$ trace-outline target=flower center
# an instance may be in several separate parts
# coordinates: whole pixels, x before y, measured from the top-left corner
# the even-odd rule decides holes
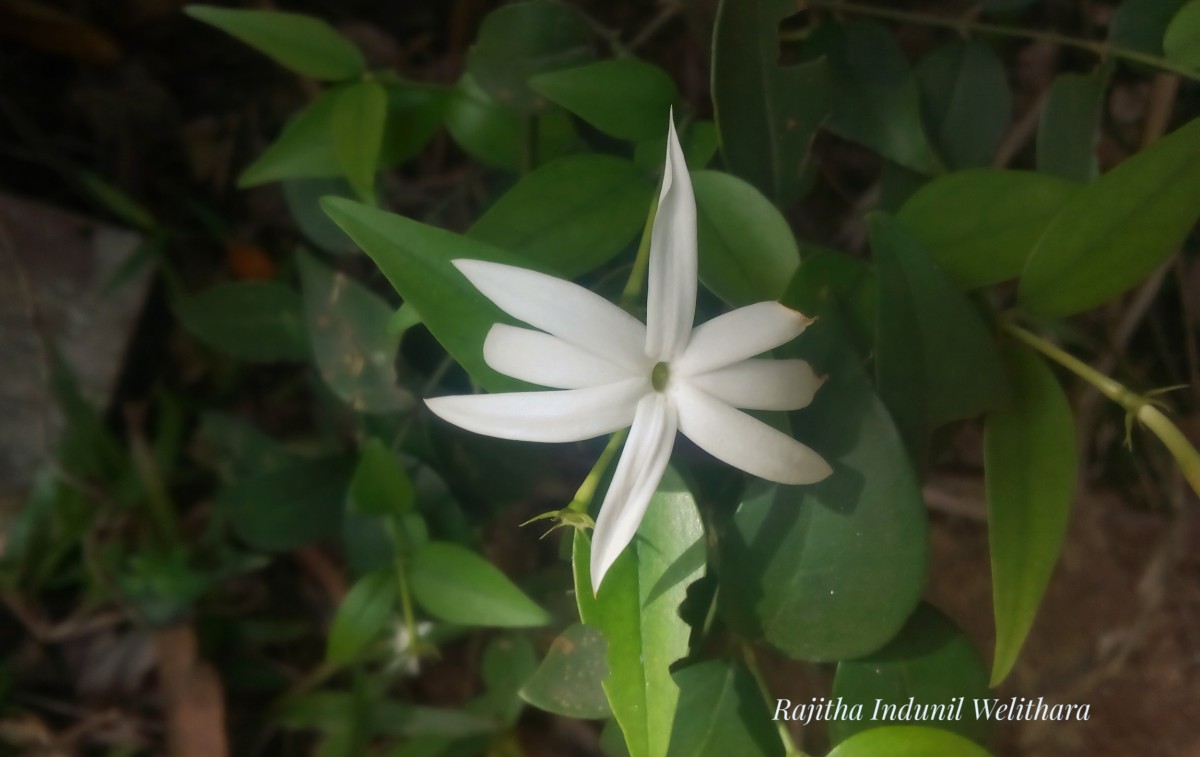
[[[668,363],[664,362],[659,362],[653,368],[651,374],[651,383],[654,390],[661,393],[665,391],[669,382],[670,373]]]

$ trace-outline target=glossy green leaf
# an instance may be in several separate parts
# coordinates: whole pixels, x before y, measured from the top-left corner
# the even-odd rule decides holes
[[[353,585],[340,604],[330,627],[327,643],[326,660],[333,665],[345,665],[354,661],[377,639],[387,630],[393,617],[397,591],[394,572],[386,570],[366,574]]]
[[[397,343],[385,330],[393,311],[380,297],[343,273],[330,270],[311,255],[300,253],[298,263],[303,288],[305,314],[313,356],[321,377],[328,387],[357,412],[376,413],[391,412],[413,406],[413,397],[397,385],[394,363]]]
[[[832,113],[825,127],[836,134],[870,148],[887,158],[920,173],[935,174],[945,169],[925,133],[921,109],[920,94],[916,79],[894,36],[884,27],[872,21],[858,21],[843,25],[832,23],[822,24],[802,45],[802,54],[807,58],[826,57],[831,77],[833,97]]]
[[[1042,173],[1080,182],[1089,182],[1098,175],[1098,167],[1095,151],[1100,120],[1112,66],[1102,66],[1090,74],[1064,73],[1055,78],[1043,107],[1039,121],[1036,146],[1037,170]]]
[[[262,474],[237,480],[220,491],[217,497],[217,510],[230,521],[236,534],[250,546],[267,551],[286,551],[339,534],[342,508],[353,464],[345,458],[339,457],[314,461],[310,460],[292,462]]]
[[[1079,184],[1032,172],[984,169],[971,169],[948,174],[934,180],[919,190],[904,205],[896,217],[902,225],[922,242],[934,260],[964,288],[973,288],[999,282],[1019,276],[1032,250],[1053,218],[1080,189]]]
[[[361,74],[365,65],[361,54],[355,46],[324,21],[307,15],[275,11],[241,10],[202,5],[185,6],[185,12],[192,17],[216,27],[265,54],[280,64],[296,72],[322,80],[335,81],[350,79]]]
[[[608,676],[602,685],[632,757],[664,757],[667,753],[680,690],[671,676],[670,665],[687,654],[690,629],[678,614],[689,585],[704,573],[705,553],[703,528],[694,499],[677,473],[669,468],[650,502],[636,536],[606,574],[601,590],[594,595],[589,571],[590,543],[584,532],[576,532],[573,554],[576,593],[582,621],[601,630],[607,643]]]
[[[1029,312],[1045,316],[1063,316],[1096,307],[1131,287],[1155,270],[1178,249],[1200,214],[1200,118],[1163,137],[1075,194],[1046,228],[1033,251],[1020,280],[1019,303]]]
[[[362,248],[375,262],[403,298],[414,306],[438,342],[459,362],[475,381],[491,391],[512,389],[523,385],[491,369],[483,359],[482,344],[493,323],[512,321],[475,289],[450,263],[457,258],[486,260],[514,265],[529,266],[523,259],[476,240],[357,203],[334,198],[322,203],[325,210]]]
[[[518,254],[528,261],[552,268],[567,277],[573,277],[593,269],[610,259],[627,246],[643,227],[654,189],[648,178],[630,161],[598,154],[584,154],[561,158],[547,163],[525,177],[494,204],[467,232],[467,236]]]
[[[558,108],[547,109],[532,120],[514,108],[496,103],[465,76],[455,91],[450,94],[444,120],[448,131],[458,145],[473,158],[493,167],[514,171],[531,168],[543,162],[563,155],[577,138],[570,114]],[[529,129],[533,129],[533,139],[529,138]]]
[[[738,306],[780,298],[800,262],[796,241],[786,220],[765,196],[751,185],[732,175],[713,171],[696,171],[692,177],[697,209],[699,276],[706,287],[730,304]]]
[[[747,638],[763,639],[794,659],[835,660],[861,656],[877,649],[898,631],[916,605],[925,580],[927,544],[924,503],[915,473],[889,414],[873,392],[834,306],[828,302],[797,344],[795,354],[808,360],[819,375],[829,376],[809,407],[794,416],[794,435],[829,461],[835,472],[821,483],[807,486],[769,486],[749,491],[719,542],[721,561],[719,610],[730,627]]]
[[[636,141],[666,133],[669,110],[678,96],[674,83],[661,68],[634,58],[625,58],[597,62],[578,67],[542,74],[530,80],[529,85],[534,91],[566,109],[597,129],[616,138]]]
[[[593,57],[589,29],[583,18],[571,7],[544,0],[527,0],[499,7],[487,15],[467,56],[467,70],[484,90],[497,102],[526,111],[537,110],[543,103],[539,95],[528,87],[528,82],[534,75],[580,65]]]
[[[1077,450],[1071,408],[1055,376],[1036,354],[1015,346],[1004,351],[1012,386],[1012,404],[989,413],[985,420],[985,474],[989,514],[989,541],[992,563],[993,596],[997,637],[992,674],[993,686],[1003,680],[1010,671],[1033,622],[1064,540],[1077,474]]]
[[[949,731],[923,726],[886,726],[865,731],[839,744],[826,757],[991,757],[984,748],[965,738]]]
[[[715,156],[719,147],[719,137],[714,123],[706,120],[692,120],[678,130],[677,134],[685,160],[690,170],[697,171],[706,167]],[[637,142],[634,153],[634,161],[641,169],[656,175],[661,173],[666,151],[666,134],[665,133]]]
[[[341,170],[334,152],[332,136],[333,111],[344,87],[336,87],[327,91],[291,118],[279,137],[238,177],[238,187],[245,188],[289,178],[327,178],[341,175]]]
[[[452,543],[430,542],[417,552],[410,569],[410,579],[414,597],[421,607],[438,619],[457,624],[471,626],[528,627],[545,625],[550,619],[549,615],[518,588],[501,572],[477,553]]]
[[[1200,69],[1200,2],[1192,0],[1179,10],[1167,27],[1163,41],[1163,50],[1167,58],[1178,65],[1193,69]]]
[[[387,116],[388,98],[384,87],[373,81],[364,81],[348,86],[338,95],[332,116],[332,137],[335,155],[341,169],[361,199],[371,202],[374,198],[374,181],[382,144]]]
[[[443,123],[451,91],[420,85],[388,85],[386,127],[383,137],[379,159],[380,165],[387,167],[397,166],[418,154],[430,141]]]
[[[929,705],[943,709],[933,711],[944,716],[931,718],[943,721],[945,728],[980,743],[986,743],[990,729],[987,719],[977,721],[972,701],[988,697],[988,671],[968,638],[955,624],[930,605],[921,604],[897,636],[882,649],[866,657],[839,663],[830,697],[851,707],[862,705],[862,717],[833,719],[829,723],[830,741],[836,744],[863,730],[886,726],[903,717],[899,710],[886,710],[883,705]]]
[[[399,516],[413,509],[414,493],[411,481],[395,456],[379,439],[372,438],[364,446],[352,480],[349,494],[352,507],[363,514],[381,516]]]
[[[876,372],[879,394],[893,415],[919,467],[924,465],[929,433],[946,422],[976,416],[996,405],[1004,396],[1003,372],[992,334],[969,299],[957,289],[952,279],[934,263],[919,241],[904,230],[898,222],[880,213],[871,216],[871,249],[878,266],[879,298],[876,356]]]
[[[742,665],[721,661],[711,661],[683,668],[674,675],[680,694],[668,757],[727,757],[734,755],[761,757],[783,757],[783,747],[769,714],[769,707],[752,675]]]
[[[1188,0],[1123,0],[1117,8],[1109,25],[1109,38],[1114,44],[1136,50],[1154,56],[1162,56],[1164,37],[1170,21]]]
[[[988,165],[1007,129],[1011,114],[1011,94],[1005,67],[989,47],[981,43],[956,41],[939,48],[921,60],[917,68],[917,78],[922,98],[923,108],[930,135],[947,164],[954,168]]]
[[[836,251],[811,245],[805,245],[801,265],[789,284],[782,300],[801,312],[810,315],[820,312],[827,301],[837,303],[845,320],[845,328],[863,356],[873,354],[877,324],[878,294],[877,275],[873,267],[857,259]]]
[[[302,361],[308,359],[309,351],[304,332],[300,297],[293,288],[282,283],[262,281],[247,281],[217,285],[179,301],[175,309],[185,328],[207,345],[242,360],[261,362],[287,360]]]
[[[730,171],[753,184],[777,204],[783,205],[798,199],[810,183],[810,148],[815,132],[830,112],[830,84],[825,62],[819,61],[797,66],[779,67],[779,21],[795,12],[795,3],[790,0],[722,0],[719,6],[713,38],[712,93],[722,152]]]
[[[327,252],[341,254],[357,252],[359,247],[325,214],[320,205],[322,198],[329,196],[355,199],[355,192],[344,177],[339,176],[327,178],[306,178],[284,179],[281,183],[284,199],[292,219],[308,241]]]
[[[612,715],[601,683],[609,673],[605,662],[606,644],[603,634],[595,628],[582,624],[574,624],[563,631],[552,643],[545,657],[535,673],[525,684],[519,693],[523,700],[540,709],[566,717],[588,719],[602,719]]]

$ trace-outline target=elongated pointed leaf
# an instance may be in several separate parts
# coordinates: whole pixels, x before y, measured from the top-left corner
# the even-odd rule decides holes
[[[824,61],[785,67],[779,67],[779,21],[796,11],[793,0],[722,0],[718,10],[713,41],[712,90],[722,153],[731,172],[751,183],[777,204],[783,205],[798,199],[809,183],[809,153],[813,136],[830,111],[830,81]]]
[[[1012,384],[1012,404],[989,413],[985,422],[985,468],[989,516],[989,532],[997,642],[991,677],[994,686],[1008,675],[1028,634],[1062,546],[1075,487],[1077,458],[1073,419],[1069,405],[1055,376],[1037,355],[1014,345],[1004,352]]]
[[[725,621],[742,636],[764,639],[793,658],[812,660],[839,660],[874,652],[896,633],[916,606],[925,578],[927,548],[924,504],[914,470],[890,416],[871,388],[836,310],[827,302],[791,354],[808,359],[819,374],[829,376],[809,407],[793,416],[793,434],[815,450],[835,469],[832,475],[816,485],[768,487],[748,493],[719,542],[721,561],[719,609]],[[789,292],[782,302],[793,303]]]
[[[387,93],[381,85],[373,81],[363,81],[349,87],[339,94],[332,117],[332,136],[335,155],[343,172],[361,199],[368,202],[374,198],[374,178],[379,159],[387,114]]]
[[[861,731],[897,722],[883,706],[890,705],[904,706],[913,697],[918,704],[940,706],[945,728],[979,743],[986,743],[990,729],[988,721],[977,719],[971,702],[988,696],[988,671],[970,641],[956,625],[930,605],[921,604],[895,638],[879,651],[866,657],[839,663],[831,697],[848,706],[863,705],[862,718],[833,718],[829,723],[830,739],[835,745]]]
[[[1036,151],[1038,171],[1070,180],[1084,182],[1091,181],[1099,173],[1095,151],[1100,120],[1112,67],[1108,64],[1089,74],[1064,73],[1058,76],[1052,85],[1043,108],[1038,128]]]
[[[1011,119],[1011,97],[1006,70],[991,48],[981,43],[956,41],[943,46],[922,59],[917,69],[917,77],[922,97],[923,111],[932,139],[948,165],[955,168],[987,165],[995,152]]]
[[[888,726],[867,730],[841,743],[826,757],[950,757],[990,757],[988,751],[971,741],[950,731],[921,726]]]
[[[483,241],[571,277],[587,272],[612,258],[629,244],[643,227],[653,191],[652,182],[632,162],[605,155],[587,154],[561,158],[545,164],[528,175],[498,200],[468,231],[467,236]]]
[[[345,87],[335,87],[324,93],[292,117],[279,136],[238,178],[238,187],[245,188],[283,179],[296,178],[328,178],[338,176],[342,173],[333,149],[332,132],[333,113],[339,96]]]
[[[341,81],[357,76],[364,71],[364,62],[361,54],[353,44],[322,20],[306,15],[276,11],[238,10],[202,5],[190,5],[185,8],[186,13],[196,19],[216,27],[267,55],[282,65],[302,74],[329,81]]]
[[[599,130],[616,138],[636,141],[664,134],[670,109],[678,94],[670,77],[657,66],[632,58],[599,62],[539,75],[530,80],[529,85],[536,92],[571,112]]]
[[[409,574],[414,598],[427,612],[444,621],[469,626],[526,627],[545,625],[550,619],[548,614],[517,587],[493,565],[474,552],[458,545],[442,542],[429,542],[415,555]]]
[[[987,169],[973,169],[950,173],[934,180],[917,191],[904,205],[896,218],[923,243],[936,262],[964,288],[974,288],[1018,277],[1042,234],[1056,214],[1079,189],[1081,185],[1038,173]]]
[[[651,501],[634,540],[611,567],[597,596],[593,594],[589,570],[590,542],[581,531],[575,535],[573,558],[576,590],[582,621],[602,631],[607,643],[608,676],[602,684],[610,706],[624,734],[626,745],[632,757],[666,757],[680,691],[668,668],[686,654],[690,629],[677,612],[689,585],[704,573],[705,554],[702,525],[694,500],[677,474],[669,469]]]
[[[731,755],[753,755],[757,757],[783,757],[783,747],[769,714],[770,709],[752,675],[742,665],[721,661],[711,661],[682,669],[673,676],[681,691],[668,757],[727,757]]]
[[[384,634],[393,615],[396,596],[395,575],[390,571],[378,571],[366,575],[359,579],[345,596],[333,620],[328,637],[326,657],[329,662],[338,665],[348,664],[358,657],[371,643]]]
[[[692,178],[697,207],[699,274],[705,286],[731,305],[742,306],[765,300],[775,300],[781,296],[800,263],[799,253],[794,236],[786,220],[764,195],[751,185],[732,175],[713,171],[696,171]]]
[[[1039,240],[1022,275],[1019,288],[1019,304],[1030,312],[1046,316],[1063,316],[1093,308],[1128,289],[1155,270],[1178,249],[1200,214],[1200,118],[1153,143],[1074,195],[1052,221]]]

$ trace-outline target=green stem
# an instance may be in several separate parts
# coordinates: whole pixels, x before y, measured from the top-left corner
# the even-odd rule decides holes
[[[982,34],[1021,38],[1048,42],[1091,52],[1103,59],[1110,55],[1118,58],[1164,70],[1192,80],[1200,80],[1200,73],[1178,65],[1164,58],[1104,41],[1089,40],[1054,32],[975,21],[970,14],[957,18],[951,18],[844,0],[802,0],[800,9],[809,8],[835,10],[891,20],[954,30],[964,37],[970,34]],[[783,40],[803,39],[804,32],[785,32],[780,35]]]
[[[774,699],[767,685],[759,667],[752,647],[749,643],[740,642],[744,663],[756,682],[765,701],[769,706]],[[797,746],[782,720],[776,720],[776,727],[787,757],[810,757]]]
[[[408,633],[410,648],[416,651],[419,641],[414,609],[407,573],[407,569],[402,554],[400,539],[394,523],[391,519],[386,519],[386,529],[396,554],[394,565],[405,626]]]
[[[1193,490],[1200,496],[1200,453],[1168,418],[1145,397],[1134,392],[1115,380],[1103,374],[1044,338],[1009,321],[1003,323],[1003,329],[1015,338],[1066,368],[1092,385],[1108,398],[1120,405],[1153,432],[1173,455]]]
[[[659,199],[655,193],[644,227],[634,264],[620,298],[621,306],[628,310],[640,297],[644,288],[648,270],[653,223],[656,215]]]
[[[609,466],[621,447],[626,437],[628,429],[624,429],[613,434],[610,438],[603,452],[578,489],[567,509],[579,513],[587,514],[599,484]]]

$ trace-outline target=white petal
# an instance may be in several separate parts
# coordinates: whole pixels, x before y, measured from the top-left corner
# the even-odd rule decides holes
[[[475,433],[511,440],[546,442],[573,442],[604,435],[630,425],[639,399],[650,391],[649,379],[635,378],[611,384],[588,388],[538,392],[524,392],[481,395],[450,396],[425,400],[427,406],[442,419]]]
[[[808,406],[825,379],[816,375],[812,368],[806,361],[794,359],[783,360],[749,359],[722,368],[692,376],[687,381],[713,397],[734,407],[755,410],[795,410]]]
[[[483,350],[485,360],[489,366],[503,374],[544,386],[565,389],[586,388],[633,378],[634,374],[615,364],[577,347],[557,337],[542,332],[496,323],[488,333]]]
[[[730,465],[762,478],[784,484],[801,484],[814,483],[827,477],[832,471],[827,462],[811,449],[785,434],[689,385],[686,380],[672,384],[671,392],[678,411],[680,431],[712,456]]]
[[[648,286],[646,355],[656,361],[669,361],[679,356],[686,345],[694,322],[697,281],[696,206],[690,177],[676,134],[672,116],[669,128],[664,175],[658,206],[651,233]]]
[[[652,364],[643,353],[642,346],[645,340],[645,327],[635,318],[598,295],[573,283],[544,274],[517,267],[477,260],[459,259],[452,263],[485,296],[510,316],[560,338],[573,345],[616,363],[635,373],[649,372]]]
[[[648,503],[658,486],[669,460],[677,428],[676,416],[672,405],[663,394],[655,393],[645,397],[639,402],[630,432],[599,514],[593,535],[590,565],[593,589],[598,592],[605,574],[634,536],[645,512]]]
[[[706,322],[695,329],[684,353],[672,367],[684,375],[691,376],[718,368],[724,367],[783,345],[801,334],[813,320],[777,302],[761,302],[736,309]]]

